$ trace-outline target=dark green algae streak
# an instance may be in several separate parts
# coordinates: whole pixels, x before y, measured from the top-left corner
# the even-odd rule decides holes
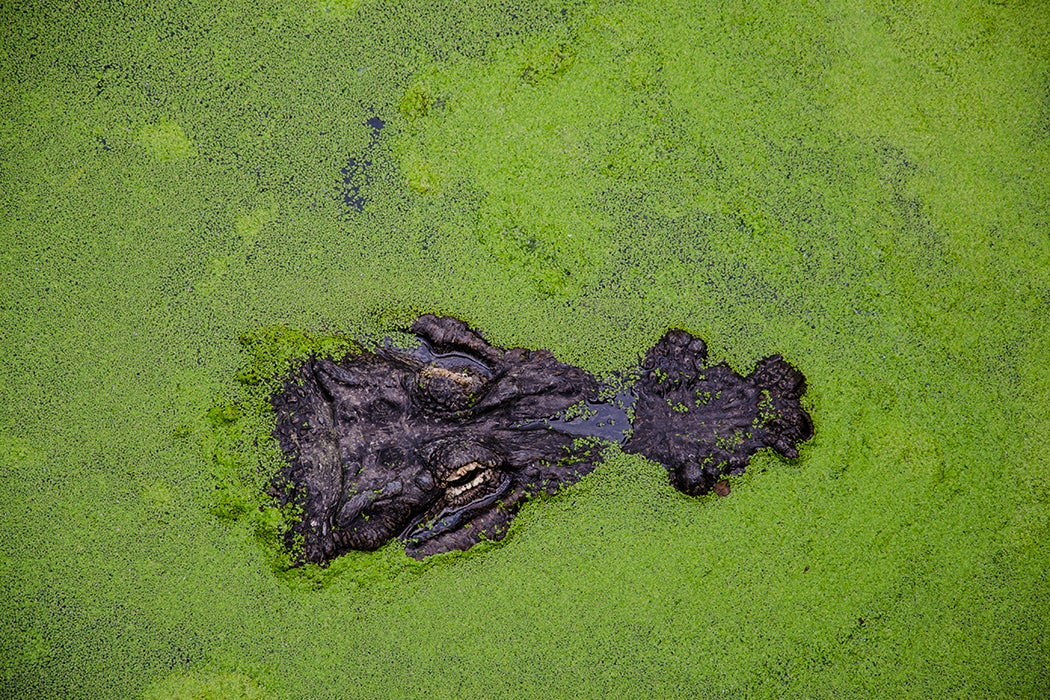
[[[153,5],[10,3],[0,5],[0,416],[0,697],[612,697],[1046,697],[1050,692],[1050,455],[1050,347],[1050,8],[1042,2],[751,4],[727,10],[722,3],[389,4],[332,2]],[[596,374],[627,366],[670,325],[707,338],[713,355],[743,370],[776,351],[805,371],[817,434],[795,463],[758,458],[725,499],[691,499],[672,490],[660,466],[618,453],[572,489],[525,508],[505,542],[416,564],[394,546],[319,570],[289,573],[264,541],[280,523],[257,510],[250,482],[276,463],[258,393],[237,374],[275,361],[243,349],[237,339],[277,333],[285,353],[334,335],[372,339],[426,311],[459,315],[501,346],[545,347]]]

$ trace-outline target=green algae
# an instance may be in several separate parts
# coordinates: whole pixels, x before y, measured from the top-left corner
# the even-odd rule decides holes
[[[178,160],[190,157],[194,151],[192,141],[188,138],[180,125],[169,121],[156,124],[150,124],[141,128],[136,141],[153,157],[162,161]]]
[[[515,5],[353,2],[108,4],[75,12],[56,4],[0,6],[0,350],[0,514],[0,625],[0,696],[120,697],[241,693],[245,697],[445,696],[1044,697],[1050,692],[1050,498],[1046,408],[1050,403],[1050,246],[1048,240],[1050,12],[1039,2],[869,3],[519,3]],[[544,348],[597,374],[626,368],[671,325],[704,336],[714,357],[742,370],[775,351],[805,371],[817,434],[792,464],[761,455],[726,498],[690,499],[672,490],[661,467],[613,451],[605,465],[555,497],[527,505],[504,542],[417,564],[392,547],[287,580],[257,539],[280,525],[256,516],[258,490],[232,490],[217,519],[215,436],[221,432],[231,483],[253,483],[267,433],[261,386],[313,337],[373,339],[427,311],[464,317],[496,344]],[[361,212],[345,205],[339,189],[350,157],[361,163]],[[368,119],[386,122],[375,141]]]
[[[146,692],[143,697],[149,700],[265,700],[269,695],[252,679],[244,674],[232,673],[203,674],[195,672],[174,674],[160,682],[153,684]]]

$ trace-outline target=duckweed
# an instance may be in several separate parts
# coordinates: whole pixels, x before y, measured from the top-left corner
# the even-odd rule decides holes
[[[543,0],[507,3],[187,0],[155,3],[3,3],[0,12],[0,520],[0,695],[7,697],[1045,697],[1050,695],[1050,454],[1046,446],[1050,397],[1050,131],[1047,3],[833,1],[819,4]],[[542,348],[600,375],[625,370],[670,326],[705,338],[712,357],[744,372],[775,351],[805,372],[817,435],[791,463],[761,455],[724,497],[689,498],[672,489],[661,467],[610,449],[606,463],[570,489],[526,505],[505,540],[416,563],[395,546],[293,571],[279,556],[283,514],[267,507],[267,472],[280,467],[265,398],[291,363],[311,352],[346,353],[405,326],[420,313],[454,313],[498,345]]]

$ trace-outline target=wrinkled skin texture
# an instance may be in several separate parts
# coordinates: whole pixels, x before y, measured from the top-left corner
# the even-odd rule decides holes
[[[306,561],[324,562],[350,549],[373,550],[399,535],[414,558],[469,547],[483,536],[499,539],[520,502],[533,493],[554,491],[595,468],[584,450],[574,449],[574,436],[539,426],[524,429],[518,425],[551,416],[597,394],[598,384],[587,372],[557,361],[547,350],[495,349],[457,319],[423,316],[411,327],[424,344],[415,352],[385,347],[340,361],[311,359],[273,400],[278,416],[276,435],[291,464],[278,478],[279,498],[300,503],[305,517],[299,527]]]
[[[637,396],[633,436],[623,447],[624,451],[640,454],[665,466],[675,487],[689,495],[700,495],[714,488],[723,476],[743,472],[751,456],[760,449],[770,447],[786,458],[798,457],[797,445],[813,436],[813,424],[799,402],[806,389],[804,376],[777,354],[761,360],[750,375],[743,377],[724,364],[706,365],[706,344],[684,331],[672,329],[647,354],[643,361],[641,377],[634,387]]]
[[[601,455],[598,440],[579,440],[588,434],[608,439],[609,430],[591,429],[587,421],[558,420],[582,406],[600,408],[598,381],[584,370],[559,362],[546,350],[496,349],[460,320],[426,315],[411,326],[422,344],[413,351],[386,346],[342,359],[316,358],[306,361],[271,399],[277,414],[276,436],[289,463],[273,481],[273,494],[282,505],[291,503],[302,509],[302,519],[289,536],[289,547],[297,534],[303,543],[299,562],[325,563],[348,550],[374,550],[397,536],[413,558],[470,547],[482,538],[501,539],[522,500],[539,493],[551,493],[591,472]],[[722,475],[741,472],[754,451],[770,446],[786,457],[797,457],[797,444],[812,436],[812,423],[798,402],[806,387],[803,376],[778,356],[767,358],[745,379],[724,365],[705,367],[706,351],[702,341],[682,331],[671,331],[645,355],[641,375],[632,388],[636,418],[624,449],[663,463],[675,486],[686,493],[701,494],[713,488]]]

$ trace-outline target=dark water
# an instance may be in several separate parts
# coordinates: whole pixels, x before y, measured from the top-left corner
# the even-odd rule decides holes
[[[370,141],[359,156],[349,158],[346,166],[340,170],[342,177],[342,185],[340,191],[343,202],[348,208],[358,212],[362,212],[367,200],[361,190],[373,180],[370,170],[373,162],[371,153],[378,143],[381,130],[385,127],[385,122],[376,115],[363,122],[372,130]]]
[[[594,437],[604,441],[622,444],[631,436],[631,423],[628,411],[633,407],[636,397],[631,388],[626,388],[607,401],[584,401],[584,409],[577,415],[567,417],[561,414],[539,421],[525,422],[514,427],[522,429],[548,429],[571,435],[582,437]]]

